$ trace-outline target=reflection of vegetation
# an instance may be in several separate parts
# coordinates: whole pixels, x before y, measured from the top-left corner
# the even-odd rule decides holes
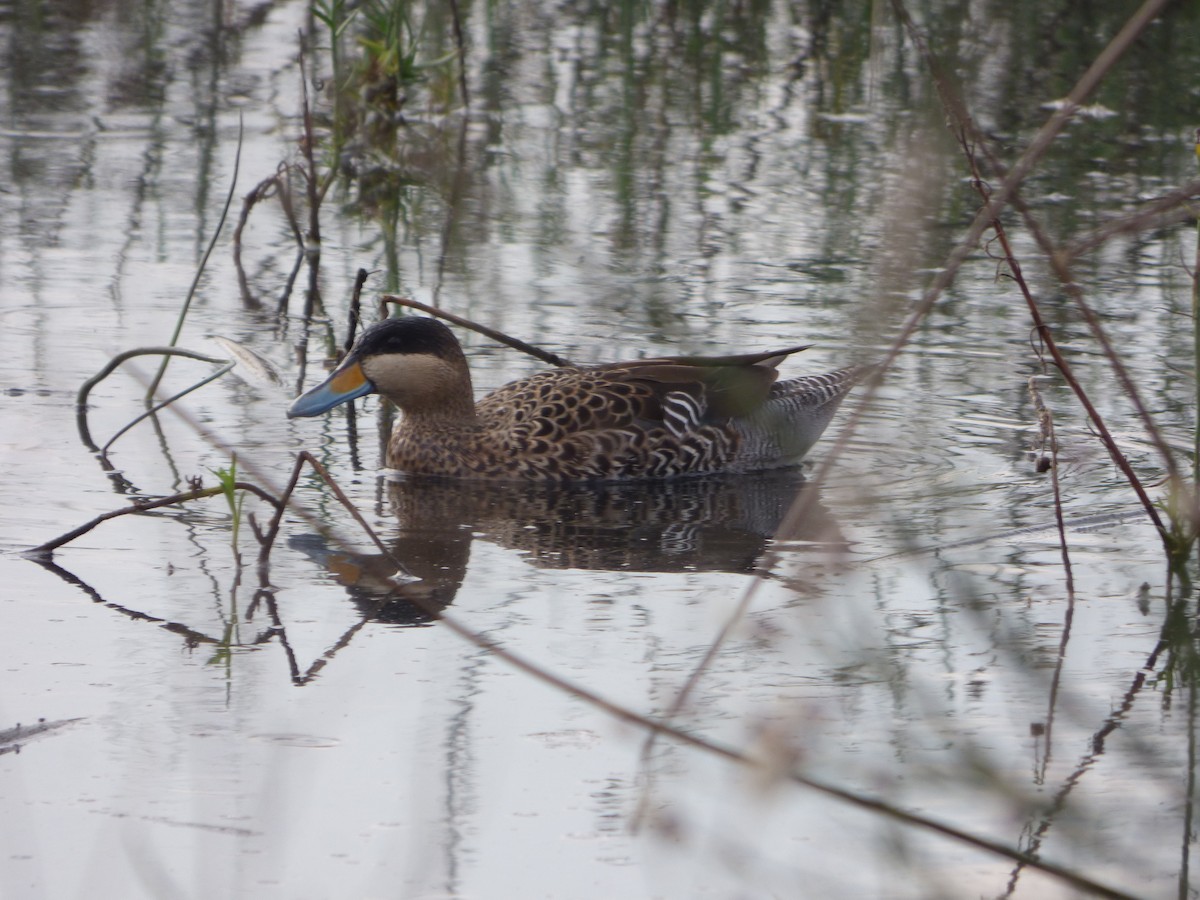
[[[371,0],[353,7],[345,0],[318,0],[312,7],[314,16],[325,26],[331,72],[330,97],[333,109],[329,148],[332,158],[338,158],[338,165],[354,173],[389,164],[401,148],[407,123],[402,111],[409,103],[410,93],[431,71],[447,72],[458,51],[449,51],[431,59],[422,59],[430,47],[426,32],[430,18],[428,11],[418,27],[413,24],[415,5],[408,0]]]

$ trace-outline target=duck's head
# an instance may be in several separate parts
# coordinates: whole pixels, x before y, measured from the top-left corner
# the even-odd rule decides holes
[[[288,410],[288,417],[316,416],[348,400],[378,392],[408,414],[457,417],[474,415],[473,392],[467,363],[458,340],[446,326],[434,319],[414,316],[383,320],[365,330],[345,358],[324,382],[299,396]]]

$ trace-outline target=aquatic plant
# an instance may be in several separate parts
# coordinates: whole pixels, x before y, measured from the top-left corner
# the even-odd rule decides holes
[[[242,512],[245,494],[238,491],[237,468],[237,456],[235,452],[231,458],[229,467],[210,470],[218,480],[219,486],[228,503],[231,517],[231,544],[235,559],[240,567],[241,561],[238,540],[242,517]]]

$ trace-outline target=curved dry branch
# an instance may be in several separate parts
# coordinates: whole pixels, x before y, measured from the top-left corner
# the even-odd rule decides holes
[[[225,366],[220,375],[232,368],[233,363],[229,360],[205,355],[197,352],[175,347],[144,347],[125,351],[116,355],[95,375],[85,381],[78,391],[76,399],[76,410],[77,426],[84,444],[93,452],[99,452],[100,448],[92,439],[87,420],[87,402],[93,388],[110,375],[116,368],[129,359],[146,355],[179,356],[214,364]],[[174,397],[157,406],[152,412],[173,401]],[[146,416],[142,415],[130,426]]]

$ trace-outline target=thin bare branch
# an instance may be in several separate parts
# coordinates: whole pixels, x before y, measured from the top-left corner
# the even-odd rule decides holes
[[[202,499],[223,494],[226,490],[222,485],[179,493],[150,500],[136,500],[129,506],[105,512],[72,530],[56,538],[28,550],[24,554],[33,557],[48,557],[57,549],[94,529],[106,521],[127,515],[138,514],[165,507],[178,505],[198,499]],[[252,493],[278,509],[281,505],[279,500],[255,484],[239,481],[234,483],[234,489]]]
[[[446,320],[484,335],[497,342],[506,345],[557,367],[570,367],[572,363],[554,353],[535,347],[515,338],[467,319],[409,298],[392,295],[384,295],[379,298],[381,303],[398,305],[415,309]]]
[[[902,0],[892,0],[893,7],[929,67],[936,86],[957,132],[975,180],[975,185],[985,199],[980,215],[993,211],[989,226],[995,229],[1014,277],[1020,279],[1019,269],[999,220],[998,195],[1018,209],[1065,288],[1074,299],[1110,361],[1173,477],[1175,473],[1173,456],[1145,407],[1123,364],[1113,350],[1097,319],[1084,300],[1064,261],[1033,218],[1017,191],[1018,181],[1031,170],[1026,162],[1035,146],[1046,143],[1037,138],[1013,168],[1007,171],[991,151],[988,142],[978,130],[961,99],[951,87],[908,12]],[[1087,412],[1110,456],[1129,482],[1165,542],[1168,534],[1153,502],[1061,352],[1032,295],[1026,287],[1023,294],[1040,337],[1053,357],[1055,363]],[[1107,68],[1100,70],[1098,65],[1105,59],[1109,68],[1116,61],[1111,52],[1116,47],[1126,48],[1136,36],[1129,31],[1135,20],[1143,29],[1153,17],[1146,18],[1147,7],[1159,8],[1161,0],[1148,0],[1086,72],[1065,103],[1039,133],[1039,139],[1057,119],[1061,129],[1063,111],[1076,108],[1095,86],[1098,78]],[[974,151],[976,147],[985,155],[990,166],[1003,179],[1000,189],[989,195],[978,168]]]
[[[778,529],[777,534],[790,534],[810,514],[819,485],[823,483],[856,432],[885,374],[944,292],[953,282],[962,265],[978,245],[983,235],[996,221],[1005,204],[1044,155],[1076,109],[1123,54],[1128,47],[1161,10],[1167,0],[1146,0],[1075,85],[1064,104],[1041,128],[1030,145],[975,217],[962,240],[955,247],[893,340],[832,444],[815,470],[811,480],[813,489],[802,493],[796,498]],[[754,579],[748,584],[733,613],[675,698],[667,715],[668,720],[680,710],[705,669],[747,609],[765,573],[779,561],[778,551],[771,547],[759,563]],[[901,0],[893,0],[893,7],[901,21],[911,21]],[[951,107],[952,117],[969,119],[960,100]],[[1161,530],[1161,523],[1151,503],[1146,505],[1149,513]]]
[[[178,342],[193,299],[212,252],[223,229],[235,193],[240,164],[240,157],[243,143],[244,123],[242,118],[239,114],[239,129],[233,168],[229,186],[220,217],[197,268],[176,322],[175,328],[168,345],[174,347]],[[146,395],[146,403],[151,401],[167,369],[169,358],[164,358],[156,375],[152,380]]]
[[[1116,237],[1169,227],[1196,217],[1198,212],[1191,202],[1200,195],[1200,180],[1195,180],[1148,203],[1129,215],[1115,218],[1059,249],[1068,265],[1072,263],[1079,257],[1091,252]]]

